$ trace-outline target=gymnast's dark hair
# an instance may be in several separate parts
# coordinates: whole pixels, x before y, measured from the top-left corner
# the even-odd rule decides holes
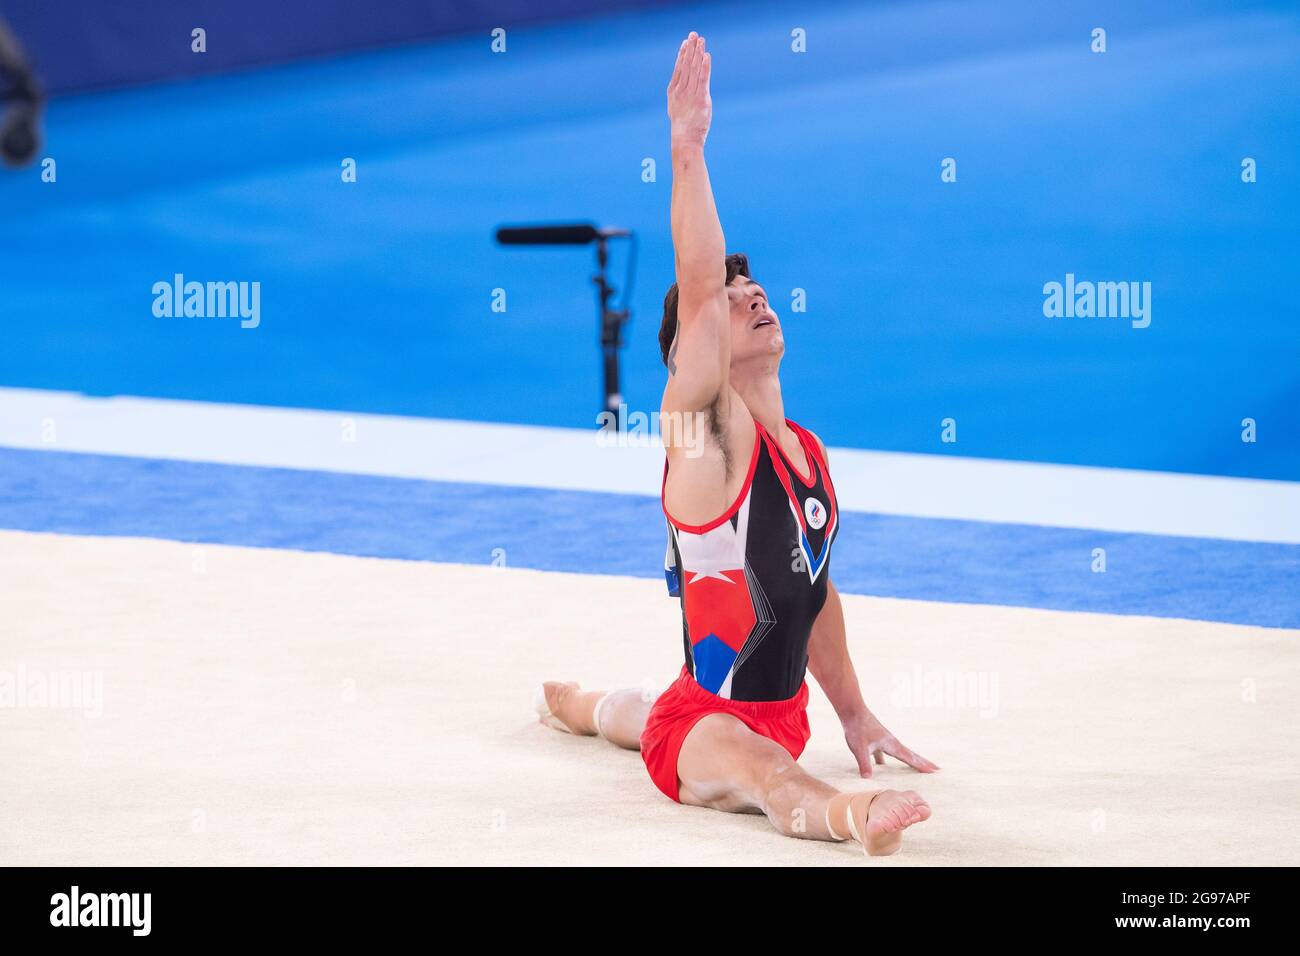
[[[669,289],[664,300],[663,316],[659,333],[659,340],[662,361],[667,367],[669,353],[677,331],[677,319],[679,291],[675,282]],[[751,279],[747,255],[740,253],[736,253],[725,256],[726,275],[725,283],[729,285],[738,275]]]

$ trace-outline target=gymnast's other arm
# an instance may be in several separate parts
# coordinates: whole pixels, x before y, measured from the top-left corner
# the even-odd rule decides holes
[[[884,764],[884,754],[894,756],[919,772],[930,773],[940,769],[937,765],[910,750],[885,728],[866,706],[847,646],[845,626],[841,601],[833,583],[828,582],[828,595],[825,605],[814,623],[809,645],[809,669],[832,704],[843,726],[846,742],[857,761],[861,777],[872,777],[872,756],[878,764]]]
[[[930,773],[940,769],[937,765],[910,750],[885,728],[866,706],[848,649],[842,603],[833,582],[829,581],[827,599],[813,626],[809,644],[809,669],[832,704],[843,726],[847,745],[856,758],[861,776],[872,777],[872,757],[879,764],[884,764],[884,754],[894,756],[919,772]],[[827,457],[825,447],[818,438],[824,461]]]

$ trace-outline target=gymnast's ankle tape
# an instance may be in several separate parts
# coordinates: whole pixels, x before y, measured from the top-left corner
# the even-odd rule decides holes
[[[830,805],[828,801],[825,814],[825,827],[829,834],[832,841],[841,842],[846,838],[840,836],[834,829],[830,821]]]
[[[599,736],[606,737],[601,723],[602,711],[606,703],[612,695],[613,691],[605,694],[597,701],[593,710],[593,721],[596,732]]]
[[[831,822],[833,808],[837,799],[842,797],[846,798],[844,804],[846,809],[850,833],[853,827],[851,799],[852,794],[837,794],[827,801],[825,812],[825,825],[832,841],[842,842],[850,838],[840,835]]]
[[[832,840],[842,842],[851,838],[865,846],[865,841],[858,829],[854,815],[852,801],[856,797],[863,796],[868,797],[867,807],[885,788],[878,788],[845,794],[841,793],[834,796],[827,801],[825,815],[825,822],[826,828]],[[843,804],[849,836],[841,836],[831,823],[833,809],[840,798],[845,799]]]

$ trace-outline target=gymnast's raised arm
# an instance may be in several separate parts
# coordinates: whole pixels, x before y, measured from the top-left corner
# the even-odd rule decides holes
[[[726,290],[725,243],[704,158],[704,145],[711,122],[710,59],[703,39],[692,32],[681,46],[667,94],[673,169],[671,217],[678,295],[676,336],[668,358],[669,378],[662,404],[666,412],[708,411],[724,422],[729,415],[729,379],[730,349],[729,308]]]

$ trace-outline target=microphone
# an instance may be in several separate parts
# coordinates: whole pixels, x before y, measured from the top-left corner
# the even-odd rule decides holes
[[[599,337],[604,377],[604,411],[617,413],[623,401],[620,385],[619,351],[623,345],[622,331],[630,316],[629,304],[635,268],[637,242],[635,233],[630,230],[616,227],[598,227],[589,222],[528,225],[510,225],[498,227],[494,236],[499,244],[513,246],[552,245],[567,246],[596,244],[597,273],[592,279],[598,290]],[[616,308],[612,302],[615,290],[607,278],[610,239],[627,239],[629,246],[626,287],[621,307]]]
[[[525,225],[503,226],[496,230],[496,240],[503,245],[584,245],[597,240],[625,237],[631,234],[626,230],[615,228],[598,228],[590,223]]]

